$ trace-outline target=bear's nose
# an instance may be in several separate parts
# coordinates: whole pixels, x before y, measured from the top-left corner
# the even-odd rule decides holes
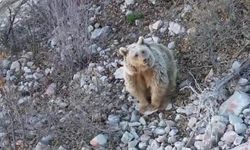
[[[142,60],[144,61],[142,62],[147,63],[147,59],[146,58]]]

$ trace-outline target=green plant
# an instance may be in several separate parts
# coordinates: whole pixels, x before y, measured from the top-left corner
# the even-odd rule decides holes
[[[135,22],[135,20],[140,19],[141,19],[145,16],[141,13],[137,13],[135,12],[127,15],[127,20],[130,25],[134,24]]]

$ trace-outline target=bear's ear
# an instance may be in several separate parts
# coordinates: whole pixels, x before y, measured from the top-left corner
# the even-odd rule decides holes
[[[138,40],[137,44],[141,44],[140,45],[144,44],[144,40],[143,36],[140,36]]]
[[[128,49],[124,47],[122,47],[119,49],[119,53],[123,56],[126,56],[128,53]]]

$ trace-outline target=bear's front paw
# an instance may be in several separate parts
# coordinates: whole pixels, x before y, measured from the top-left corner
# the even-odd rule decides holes
[[[147,110],[143,112],[143,115],[146,116],[150,115],[158,111],[158,108],[156,108],[151,105],[150,105],[145,109]]]

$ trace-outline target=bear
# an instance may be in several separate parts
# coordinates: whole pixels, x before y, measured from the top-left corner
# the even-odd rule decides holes
[[[177,66],[172,51],[167,48],[162,44],[156,43],[147,43],[141,35],[137,42],[131,44],[125,47],[120,47],[119,52],[123,57],[124,79],[125,87],[128,92],[139,101],[139,112],[143,114],[147,111],[155,112],[165,107],[169,100],[169,96],[175,91],[176,87]]]

